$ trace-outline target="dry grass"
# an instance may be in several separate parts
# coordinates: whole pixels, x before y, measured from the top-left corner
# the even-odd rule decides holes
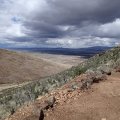
[[[49,76],[53,74],[57,73],[66,69],[66,67],[53,62],[47,61],[39,57],[35,57],[33,54],[33,56],[26,53],[18,53],[5,50],[1,49],[0,50],[0,84],[16,83],[20,83],[33,80],[36,80],[46,76]]]

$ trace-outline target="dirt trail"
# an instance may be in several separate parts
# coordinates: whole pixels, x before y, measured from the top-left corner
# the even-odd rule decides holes
[[[4,84],[0,85],[0,94],[3,90],[11,88],[16,88],[21,87],[31,82],[30,80],[30,82],[26,82],[19,84]]]
[[[115,73],[111,76],[107,78],[109,79],[105,81],[100,83],[101,84],[95,84],[93,85],[93,89],[88,92],[85,93],[80,96],[74,100],[71,100],[70,103],[66,103],[61,106],[57,106],[54,110],[53,112],[49,112],[48,115],[49,116],[44,119],[47,120],[120,120],[120,73]]]
[[[75,91],[72,93],[70,93],[71,97],[64,101],[61,97],[60,100],[60,105],[59,103],[52,109],[46,112],[44,120],[120,120],[120,73],[113,73],[112,75],[108,77],[108,80],[99,83],[93,84],[93,85],[91,89],[85,92]],[[21,113],[19,109],[9,120],[39,120],[39,116],[34,116],[33,111],[35,111],[35,103],[33,106],[33,104],[28,107],[21,108]],[[59,90],[59,92],[62,92],[62,90]]]

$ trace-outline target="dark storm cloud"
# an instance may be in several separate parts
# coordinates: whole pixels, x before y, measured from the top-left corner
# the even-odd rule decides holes
[[[66,34],[73,30],[73,29],[71,30],[71,28],[66,30],[62,29],[61,29],[57,26],[74,26],[74,29],[78,29],[79,30],[82,26],[86,26],[88,24],[97,24],[102,24],[106,23],[111,22],[117,18],[119,18],[120,16],[120,9],[119,4],[120,6],[120,1],[118,0],[50,0],[46,0],[47,8],[43,8],[45,9],[41,12],[38,8],[37,13],[32,16],[29,16],[33,18],[32,19],[30,22],[26,21],[25,24],[25,25],[27,28],[32,30],[32,32],[28,34],[28,35],[40,37],[44,38],[44,37],[48,38],[52,38],[61,37]],[[98,32],[97,31],[96,35],[101,36],[103,35],[99,35]]]
[[[33,17],[37,20],[42,20],[48,23],[60,25],[76,25],[82,23],[80,22],[89,21],[95,21],[103,23],[112,21],[113,20],[116,18],[120,17],[120,9],[119,4],[120,6],[120,1],[118,0],[50,0],[46,0],[48,5],[48,9],[47,7],[46,10],[41,13],[40,11],[40,14],[38,10],[38,13]]]
[[[3,30],[6,29],[7,39],[8,41],[10,40],[21,43],[25,42],[26,44],[33,43],[31,44],[42,45],[61,45],[65,47],[71,47],[69,46],[75,47],[79,47],[87,45],[87,47],[90,42],[93,45],[103,45],[105,42],[105,45],[110,45],[117,44],[120,40],[120,6],[120,0],[35,0],[17,0],[19,1],[11,0],[5,0],[4,5],[0,1],[0,5],[2,9],[0,9],[2,21],[0,25],[2,25]],[[6,38],[5,34],[0,33],[0,35],[4,38]],[[5,23],[7,24],[3,26],[4,22]],[[15,31],[15,33],[12,32]]]
[[[39,20],[40,21],[33,21],[27,22],[29,21],[24,22],[24,26],[28,29],[33,30],[31,32],[27,32],[27,33],[29,36],[33,36],[37,38],[45,38],[43,37],[48,38],[56,38],[61,36],[64,35],[64,32],[57,26],[47,23],[43,21]]]

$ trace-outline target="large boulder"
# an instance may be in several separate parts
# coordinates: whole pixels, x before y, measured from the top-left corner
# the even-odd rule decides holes
[[[81,86],[81,90],[87,89],[91,88],[92,83],[93,85],[93,80],[88,78],[84,78],[86,79],[82,79],[81,82],[82,83]]]
[[[92,70],[88,70],[86,73],[87,80],[88,79],[93,80],[93,83],[98,83],[99,81],[106,80],[106,75],[105,75],[99,70],[94,70],[96,71]]]
[[[53,107],[56,101],[55,97],[52,96],[50,97],[46,100],[44,104],[45,106],[42,108],[46,110]]]
[[[53,106],[56,101],[55,97],[52,96],[48,98],[47,102],[50,107],[54,107]]]
[[[112,72],[110,71],[112,71],[111,68],[106,65],[103,65],[97,68],[100,72],[101,71],[102,74],[111,75]]]
[[[97,70],[95,71],[94,71],[90,69],[91,70],[87,70],[86,73],[86,77],[83,79],[81,81],[82,85],[81,83],[81,90],[88,89],[90,88],[93,83],[99,83],[99,82],[107,79],[106,75],[104,74],[102,74],[102,72]]]
[[[103,75],[101,71],[95,71],[95,72],[91,77],[93,81],[93,83],[99,83],[99,82],[107,79],[106,75],[104,73]]]
[[[44,120],[44,113],[42,109],[41,109],[40,113],[39,120]]]

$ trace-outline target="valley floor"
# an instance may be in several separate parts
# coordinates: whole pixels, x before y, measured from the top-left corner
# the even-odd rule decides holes
[[[33,53],[25,52],[26,53],[20,52],[15,52],[4,50],[0,50],[0,57],[1,55],[0,64],[0,69],[1,67],[0,74],[0,91],[2,91],[2,90],[14,87],[18,87],[27,83],[31,81],[33,81],[41,79],[41,78],[55,74],[70,68],[73,66],[75,66],[84,61],[84,60],[82,57],[78,56],[58,55],[48,54],[37,53]]]
[[[43,59],[43,60],[54,64],[58,64],[58,65],[62,66],[62,67],[67,69],[73,67],[71,66],[75,66],[79,64],[84,61],[86,60],[84,58],[80,56],[66,55],[60,55],[52,54],[38,53],[29,53],[30,56],[31,54],[32,58],[34,56],[36,58]]]
[[[73,82],[77,82],[78,85],[79,83],[79,82],[82,78],[82,76],[80,76],[76,78],[72,81],[59,89],[49,94],[51,96],[55,96],[56,100],[57,100],[55,106],[51,109],[45,112],[45,115],[44,120],[120,120],[120,73],[112,73],[112,75],[107,77],[109,78],[108,79],[99,83],[97,83],[93,84],[91,89],[89,90],[84,91],[84,92],[77,89],[73,91],[69,90],[70,86]],[[43,119],[39,119],[40,114],[41,113],[37,112],[39,108],[39,104],[41,103],[41,97],[37,99],[35,103],[32,103],[21,108],[14,114],[9,118],[5,120],[41,120]]]

